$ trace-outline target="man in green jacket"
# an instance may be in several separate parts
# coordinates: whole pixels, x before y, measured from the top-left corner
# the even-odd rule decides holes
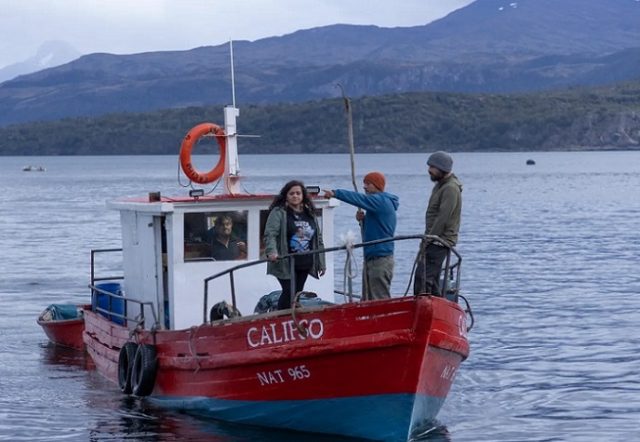
[[[432,154],[427,161],[429,176],[435,184],[430,197],[426,214],[426,234],[438,236],[452,246],[457,243],[461,217],[462,198],[461,200],[462,184],[452,172],[453,160],[449,154],[441,150]],[[448,252],[448,248],[436,242],[429,242],[424,249],[424,254],[418,262],[414,283],[414,295],[425,293],[440,295],[440,276],[443,264]]]

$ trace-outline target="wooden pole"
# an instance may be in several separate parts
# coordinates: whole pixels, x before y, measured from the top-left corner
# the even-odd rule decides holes
[[[350,153],[350,160],[352,184],[355,192],[359,192],[358,191],[355,175],[355,151],[353,129],[351,99],[347,96],[343,87],[340,83],[336,85],[340,88],[344,104],[347,121],[347,125],[348,141]],[[362,291],[363,291],[361,299],[366,301],[367,295],[366,260],[363,260],[363,284]],[[364,240],[363,221],[359,221],[362,242]],[[351,281],[349,278],[349,290],[351,293]],[[361,208],[357,210],[361,213]]]

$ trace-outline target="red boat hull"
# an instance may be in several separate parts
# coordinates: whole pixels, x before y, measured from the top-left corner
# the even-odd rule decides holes
[[[139,332],[135,339],[139,344],[153,344],[157,352],[158,367],[152,398],[170,405],[228,420],[255,424],[386,439],[403,439],[420,422],[433,419],[445,399],[460,363],[468,356],[465,315],[458,305],[443,299],[424,296],[342,305],[297,312],[295,320],[289,312],[211,324],[178,331]],[[129,330],[91,312],[86,312],[84,342],[99,371],[116,383],[119,349],[129,340]],[[292,419],[301,406],[315,410],[321,415],[310,420]],[[334,420],[350,410],[358,410],[358,416],[350,415],[347,423]],[[384,419],[392,414],[389,405],[395,406],[398,416],[394,419]],[[306,334],[299,329],[296,322],[306,328]]]
[[[44,320],[41,316],[37,321],[38,325],[40,325],[51,342],[56,345],[80,350],[84,349],[83,335],[84,327],[84,319],[81,317],[72,319],[60,320]],[[90,308],[90,305],[86,305],[81,308]]]

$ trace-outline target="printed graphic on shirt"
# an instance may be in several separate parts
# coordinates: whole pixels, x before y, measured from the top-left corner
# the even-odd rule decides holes
[[[309,222],[304,220],[296,220],[294,222],[296,229],[296,233],[291,237],[289,245],[291,251],[295,253],[296,252],[310,251],[310,242],[315,232],[313,228]]]

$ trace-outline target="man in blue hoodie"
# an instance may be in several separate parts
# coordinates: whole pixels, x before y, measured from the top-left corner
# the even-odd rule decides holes
[[[364,215],[359,211],[356,218],[363,221],[363,242],[394,237],[397,220],[396,213],[400,201],[397,196],[384,191],[386,183],[384,175],[379,172],[370,172],[363,178],[365,194],[341,189],[324,191],[324,197],[329,198],[334,197],[339,200],[357,207],[366,211]],[[366,292],[362,300],[369,300],[389,298],[391,282],[394,268],[394,242],[385,242],[364,247]]]

